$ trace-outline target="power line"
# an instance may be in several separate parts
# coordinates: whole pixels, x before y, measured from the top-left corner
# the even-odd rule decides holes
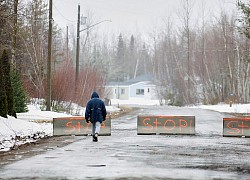
[[[64,20],[75,23],[76,22],[78,21],[73,21],[71,20],[66,18],[55,5],[53,2],[53,5],[56,10]]]

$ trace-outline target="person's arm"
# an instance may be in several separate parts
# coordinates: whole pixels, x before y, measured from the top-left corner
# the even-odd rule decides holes
[[[105,104],[103,102],[102,107],[102,112],[103,120],[105,121],[106,120],[106,116],[107,114]]]
[[[90,121],[90,102],[88,102],[85,110],[85,119],[87,123]]]

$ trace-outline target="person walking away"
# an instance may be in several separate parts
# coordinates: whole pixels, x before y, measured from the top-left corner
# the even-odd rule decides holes
[[[88,101],[85,112],[85,118],[87,123],[91,122],[92,124],[92,131],[93,141],[96,142],[98,141],[98,135],[100,131],[101,125],[102,122],[105,121],[106,117],[107,114],[106,109],[104,102],[100,99],[98,94],[97,92],[93,92],[91,96],[91,99]]]

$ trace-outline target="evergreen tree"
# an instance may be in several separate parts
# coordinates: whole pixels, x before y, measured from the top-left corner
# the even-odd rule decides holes
[[[129,77],[130,79],[134,77],[136,65],[137,65],[136,56],[135,57],[136,53],[135,40],[133,34],[130,39],[129,49],[128,58],[128,71]]]
[[[123,40],[122,34],[120,34],[119,37],[117,49],[116,56],[117,73],[116,75],[119,80],[120,81],[124,81],[125,77],[125,75],[126,71],[125,73],[127,63],[125,59],[125,53],[126,49],[125,44]]]
[[[241,30],[243,34],[245,34],[248,39],[250,39],[250,3],[247,4],[242,2],[243,1],[238,0],[237,3],[238,8],[242,11],[243,15],[239,20],[242,24]]]
[[[27,104],[28,99],[26,94],[23,88],[21,80],[19,74],[15,69],[11,68],[11,79],[13,90],[14,99],[16,110],[17,113],[26,112],[28,111]]]
[[[119,37],[117,51],[117,58],[118,62],[122,64],[126,62],[124,62],[125,54],[125,45],[123,39],[122,34],[120,34]]]
[[[12,116],[16,118],[16,114],[14,101],[13,90],[11,82],[10,71],[10,60],[6,51],[5,49],[3,52],[2,59],[3,77],[6,94],[7,100],[7,105],[8,115]]]
[[[0,0],[0,51],[2,54],[2,50],[11,46],[11,35],[12,31],[9,24],[10,22],[9,18],[10,14],[10,6],[11,2],[10,1],[6,1]]]
[[[7,118],[7,112],[8,114],[7,107],[7,100],[5,88],[4,83],[4,78],[3,65],[2,58],[1,56],[0,63],[0,116]]]

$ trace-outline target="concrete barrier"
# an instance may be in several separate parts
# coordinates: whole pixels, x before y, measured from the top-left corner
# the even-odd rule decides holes
[[[191,135],[195,135],[195,117],[193,116],[167,116],[146,115],[142,116],[138,116],[137,119],[137,134],[139,135],[160,134],[174,134]]]
[[[87,125],[85,118],[81,116],[78,116],[74,117],[67,117],[53,118],[53,134],[54,136],[65,135],[87,135],[92,133],[92,127],[91,123],[88,123]],[[112,119],[108,118],[102,123],[101,128],[101,130],[99,135],[108,136],[112,135],[111,134],[111,120]]]
[[[250,117],[235,117],[231,118],[223,118],[223,136],[226,137],[250,137]]]

